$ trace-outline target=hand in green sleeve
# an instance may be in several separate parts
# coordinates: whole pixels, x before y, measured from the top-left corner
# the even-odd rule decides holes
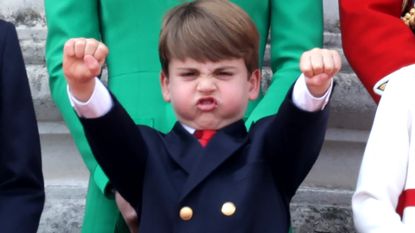
[[[305,51],[317,47],[322,47],[323,37],[323,12],[322,1],[307,0],[303,1],[296,1],[289,4],[285,1],[281,0],[272,0],[270,29],[271,37],[270,43],[271,47],[271,68],[273,72],[272,81],[265,94],[261,99],[257,101],[256,106],[248,116],[246,123],[248,127],[254,122],[261,118],[275,113],[278,109],[288,90],[300,75],[299,62],[301,54]]]

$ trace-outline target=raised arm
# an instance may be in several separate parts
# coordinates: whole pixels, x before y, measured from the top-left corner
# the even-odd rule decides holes
[[[62,67],[63,47],[66,41],[71,38],[77,37],[94,38],[98,39],[101,37],[100,32],[98,1],[92,0],[85,1],[79,0],[61,1],[49,0],[45,0],[45,8],[47,20],[48,32],[46,51],[46,61],[50,79],[49,83],[52,97],[64,119],[69,129],[77,147],[82,157],[96,184],[104,194],[107,189],[109,182],[107,178],[93,156],[79,121],[70,104],[66,94],[66,88],[67,84],[63,72]]]
[[[291,199],[298,187],[306,176],[316,160],[322,146],[324,139],[328,117],[328,108],[326,105],[330,96],[333,76],[341,69],[341,62],[340,57],[336,51],[324,49],[313,49],[306,52],[301,56],[300,67],[304,75],[296,83],[292,92],[289,92],[278,113],[271,121],[270,126],[264,138],[266,149],[264,150],[269,160],[279,186],[285,193],[287,199]]]
[[[81,118],[87,137],[95,156],[116,189],[135,209],[140,209],[140,203],[142,192],[142,185],[146,159],[146,152],[148,151],[140,132],[133,121],[114,97],[113,102],[113,106],[108,113],[100,117],[92,119]]]
[[[265,95],[258,104],[249,116],[247,122],[247,126],[263,117],[275,114],[283,100],[289,89],[301,73],[299,69],[299,61],[302,53],[307,50],[317,47],[322,47],[323,37],[323,25],[322,0],[314,0],[294,1],[289,4],[284,0],[272,0],[270,9],[271,19],[270,29],[271,37],[270,43],[271,47],[271,66],[273,73],[272,81]]]

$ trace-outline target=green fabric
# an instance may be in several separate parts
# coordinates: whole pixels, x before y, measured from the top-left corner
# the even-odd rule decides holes
[[[109,193],[111,187],[108,187],[108,182],[109,182],[108,178],[100,166],[96,166],[94,171],[92,177],[101,193],[105,193],[104,194],[109,197],[113,193]]]
[[[175,119],[171,106],[162,100],[159,84],[160,65],[158,58],[158,39],[162,17],[168,9],[184,1],[181,0],[154,0],[150,1],[128,0],[121,1],[117,0],[67,0],[63,1],[45,0],[45,5],[48,29],[46,52],[47,67],[50,75],[50,86],[52,97],[60,111],[71,133],[83,159],[92,176],[88,193],[83,232],[114,232],[114,226],[119,215],[112,199],[104,195],[109,181],[99,167],[92,154],[79,121],[68,100],[66,92],[66,83],[61,69],[63,46],[66,40],[75,37],[91,37],[102,40],[111,49],[107,62],[109,69],[109,87],[137,123],[145,124],[166,132],[174,125]],[[288,89],[299,75],[298,60],[303,51],[322,46],[322,0],[309,0],[295,1],[288,4],[286,0],[234,0],[238,4],[248,12],[255,22],[261,35],[260,48],[261,65],[269,30],[271,27],[271,38],[272,54],[271,65],[274,72],[272,83],[267,92],[256,101],[251,103],[246,114],[247,126],[258,119],[276,112]],[[99,230],[94,229],[95,224],[104,226]]]
[[[318,0],[293,1],[288,4],[285,0],[273,0],[271,4],[271,23],[270,27],[271,35],[271,66],[273,75],[271,84],[263,98],[257,100],[255,108],[249,114],[246,123],[248,127],[253,122],[261,118],[272,114],[276,112],[290,87],[300,75],[299,65],[298,62],[303,52],[312,48],[323,46],[323,19],[322,21],[323,12],[322,1]]]

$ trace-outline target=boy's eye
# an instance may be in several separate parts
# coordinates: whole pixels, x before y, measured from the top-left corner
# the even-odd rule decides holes
[[[197,74],[194,72],[185,72],[187,73],[182,73],[181,76],[194,76]]]
[[[195,72],[189,71],[191,72],[184,72],[179,74],[180,76],[185,78],[186,79],[193,79],[197,77],[199,75],[197,74],[199,73]]]
[[[225,72],[224,71],[216,73],[216,75],[218,78],[225,79],[230,77],[234,75],[233,74],[232,72]]]

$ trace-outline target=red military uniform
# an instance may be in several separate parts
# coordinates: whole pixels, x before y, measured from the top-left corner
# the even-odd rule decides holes
[[[364,85],[376,102],[378,102],[382,91],[383,78],[389,74],[401,68],[415,63],[415,36],[411,30],[401,19],[403,5],[403,1],[393,0],[340,0],[340,19],[342,35],[342,40],[344,52],[350,64]]]

